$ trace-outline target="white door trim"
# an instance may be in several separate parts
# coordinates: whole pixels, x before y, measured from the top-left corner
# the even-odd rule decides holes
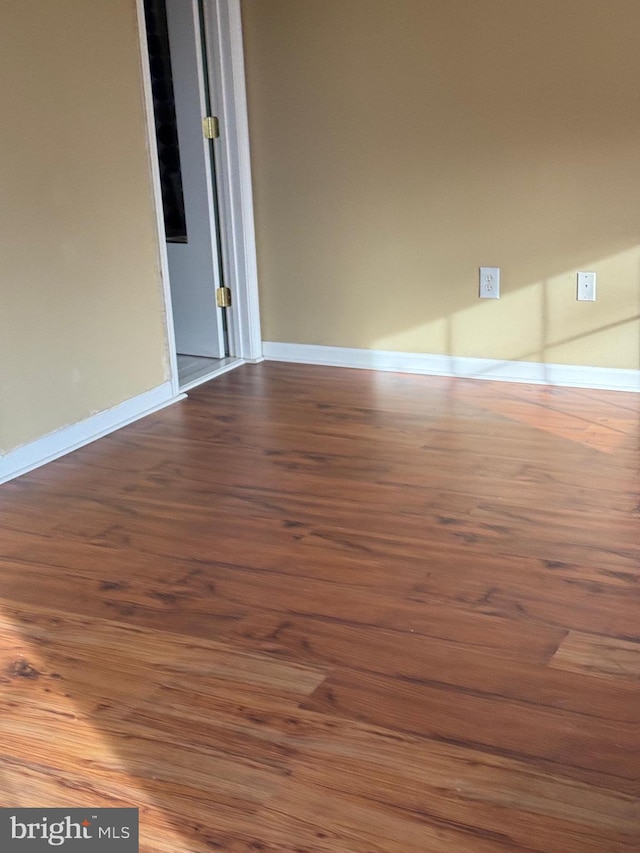
[[[232,306],[229,310],[229,331],[231,355],[250,361],[258,361],[262,358],[252,184],[240,0],[204,0],[206,37],[209,56],[210,90],[214,109],[220,120],[220,138],[216,142],[216,172],[218,181],[223,270],[226,284],[232,289]]]
[[[232,356],[247,361],[262,361],[262,355],[250,157],[240,0],[204,0],[212,97],[220,123],[220,137],[216,142],[216,160],[221,224],[222,256],[225,284],[231,288],[233,305],[228,311],[230,348]],[[161,193],[156,141],[143,0],[136,0],[144,90],[146,120],[160,249],[160,263],[164,297],[172,383],[174,393],[178,393],[178,374]]]

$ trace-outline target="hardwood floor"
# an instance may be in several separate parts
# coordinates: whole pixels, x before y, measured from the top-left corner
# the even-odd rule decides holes
[[[640,395],[529,386],[267,363],[241,367],[192,392],[189,399],[0,488],[0,786],[3,806],[138,806],[144,853],[202,853],[213,850],[300,853],[624,853],[640,849]]]

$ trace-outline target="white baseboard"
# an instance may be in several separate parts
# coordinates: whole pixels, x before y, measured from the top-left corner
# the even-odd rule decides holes
[[[632,392],[640,392],[640,370],[633,370],[473,358],[325,346],[272,342],[263,342],[263,355],[266,360],[387,371],[500,381]]]
[[[58,430],[0,456],[0,484],[15,478],[96,440],[116,430],[184,398],[184,394],[174,396],[170,381],[105,411],[95,414],[80,422]]]

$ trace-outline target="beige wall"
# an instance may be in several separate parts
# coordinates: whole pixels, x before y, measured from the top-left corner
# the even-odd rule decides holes
[[[243,0],[263,333],[267,340],[640,369],[640,2],[632,0]],[[500,302],[477,300],[477,271],[480,264],[501,266],[503,296]],[[575,301],[575,274],[579,268],[598,271],[598,302],[592,304]]]
[[[135,0],[3,0],[0,33],[0,102],[2,106],[2,145],[0,157],[0,448],[4,452],[157,386],[167,378],[168,366],[158,250],[145,131]]]

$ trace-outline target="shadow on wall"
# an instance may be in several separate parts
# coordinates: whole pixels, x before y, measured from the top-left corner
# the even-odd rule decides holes
[[[408,330],[376,339],[372,344],[372,349],[403,351],[414,351],[417,342],[427,339],[432,342],[437,353],[459,357],[476,357],[480,350],[485,358],[500,360],[520,360],[551,364],[590,364],[589,353],[593,353],[595,365],[607,367],[631,366],[640,370],[640,247],[635,247],[608,258],[584,262],[582,269],[596,271],[599,283],[596,302],[576,302],[576,272],[572,270],[509,291],[509,279],[503,275],[500,300],[480,300],[449,315]],[[628,314],[633,306],[636,312]]]
[[[244,0],[243,9],[263,331],[267,341],[472,357],[640,369],[640,219],[639,210],[640,66],[635,38],[640,18],[637,0],[540,0],[534,4],[492,0],[306,0]],[[503,299],[490,305],[477,300],[478,266],[501,267]],[[575,302],[575,273],[592,269],[599,273],[599,291],[596,305]]]

